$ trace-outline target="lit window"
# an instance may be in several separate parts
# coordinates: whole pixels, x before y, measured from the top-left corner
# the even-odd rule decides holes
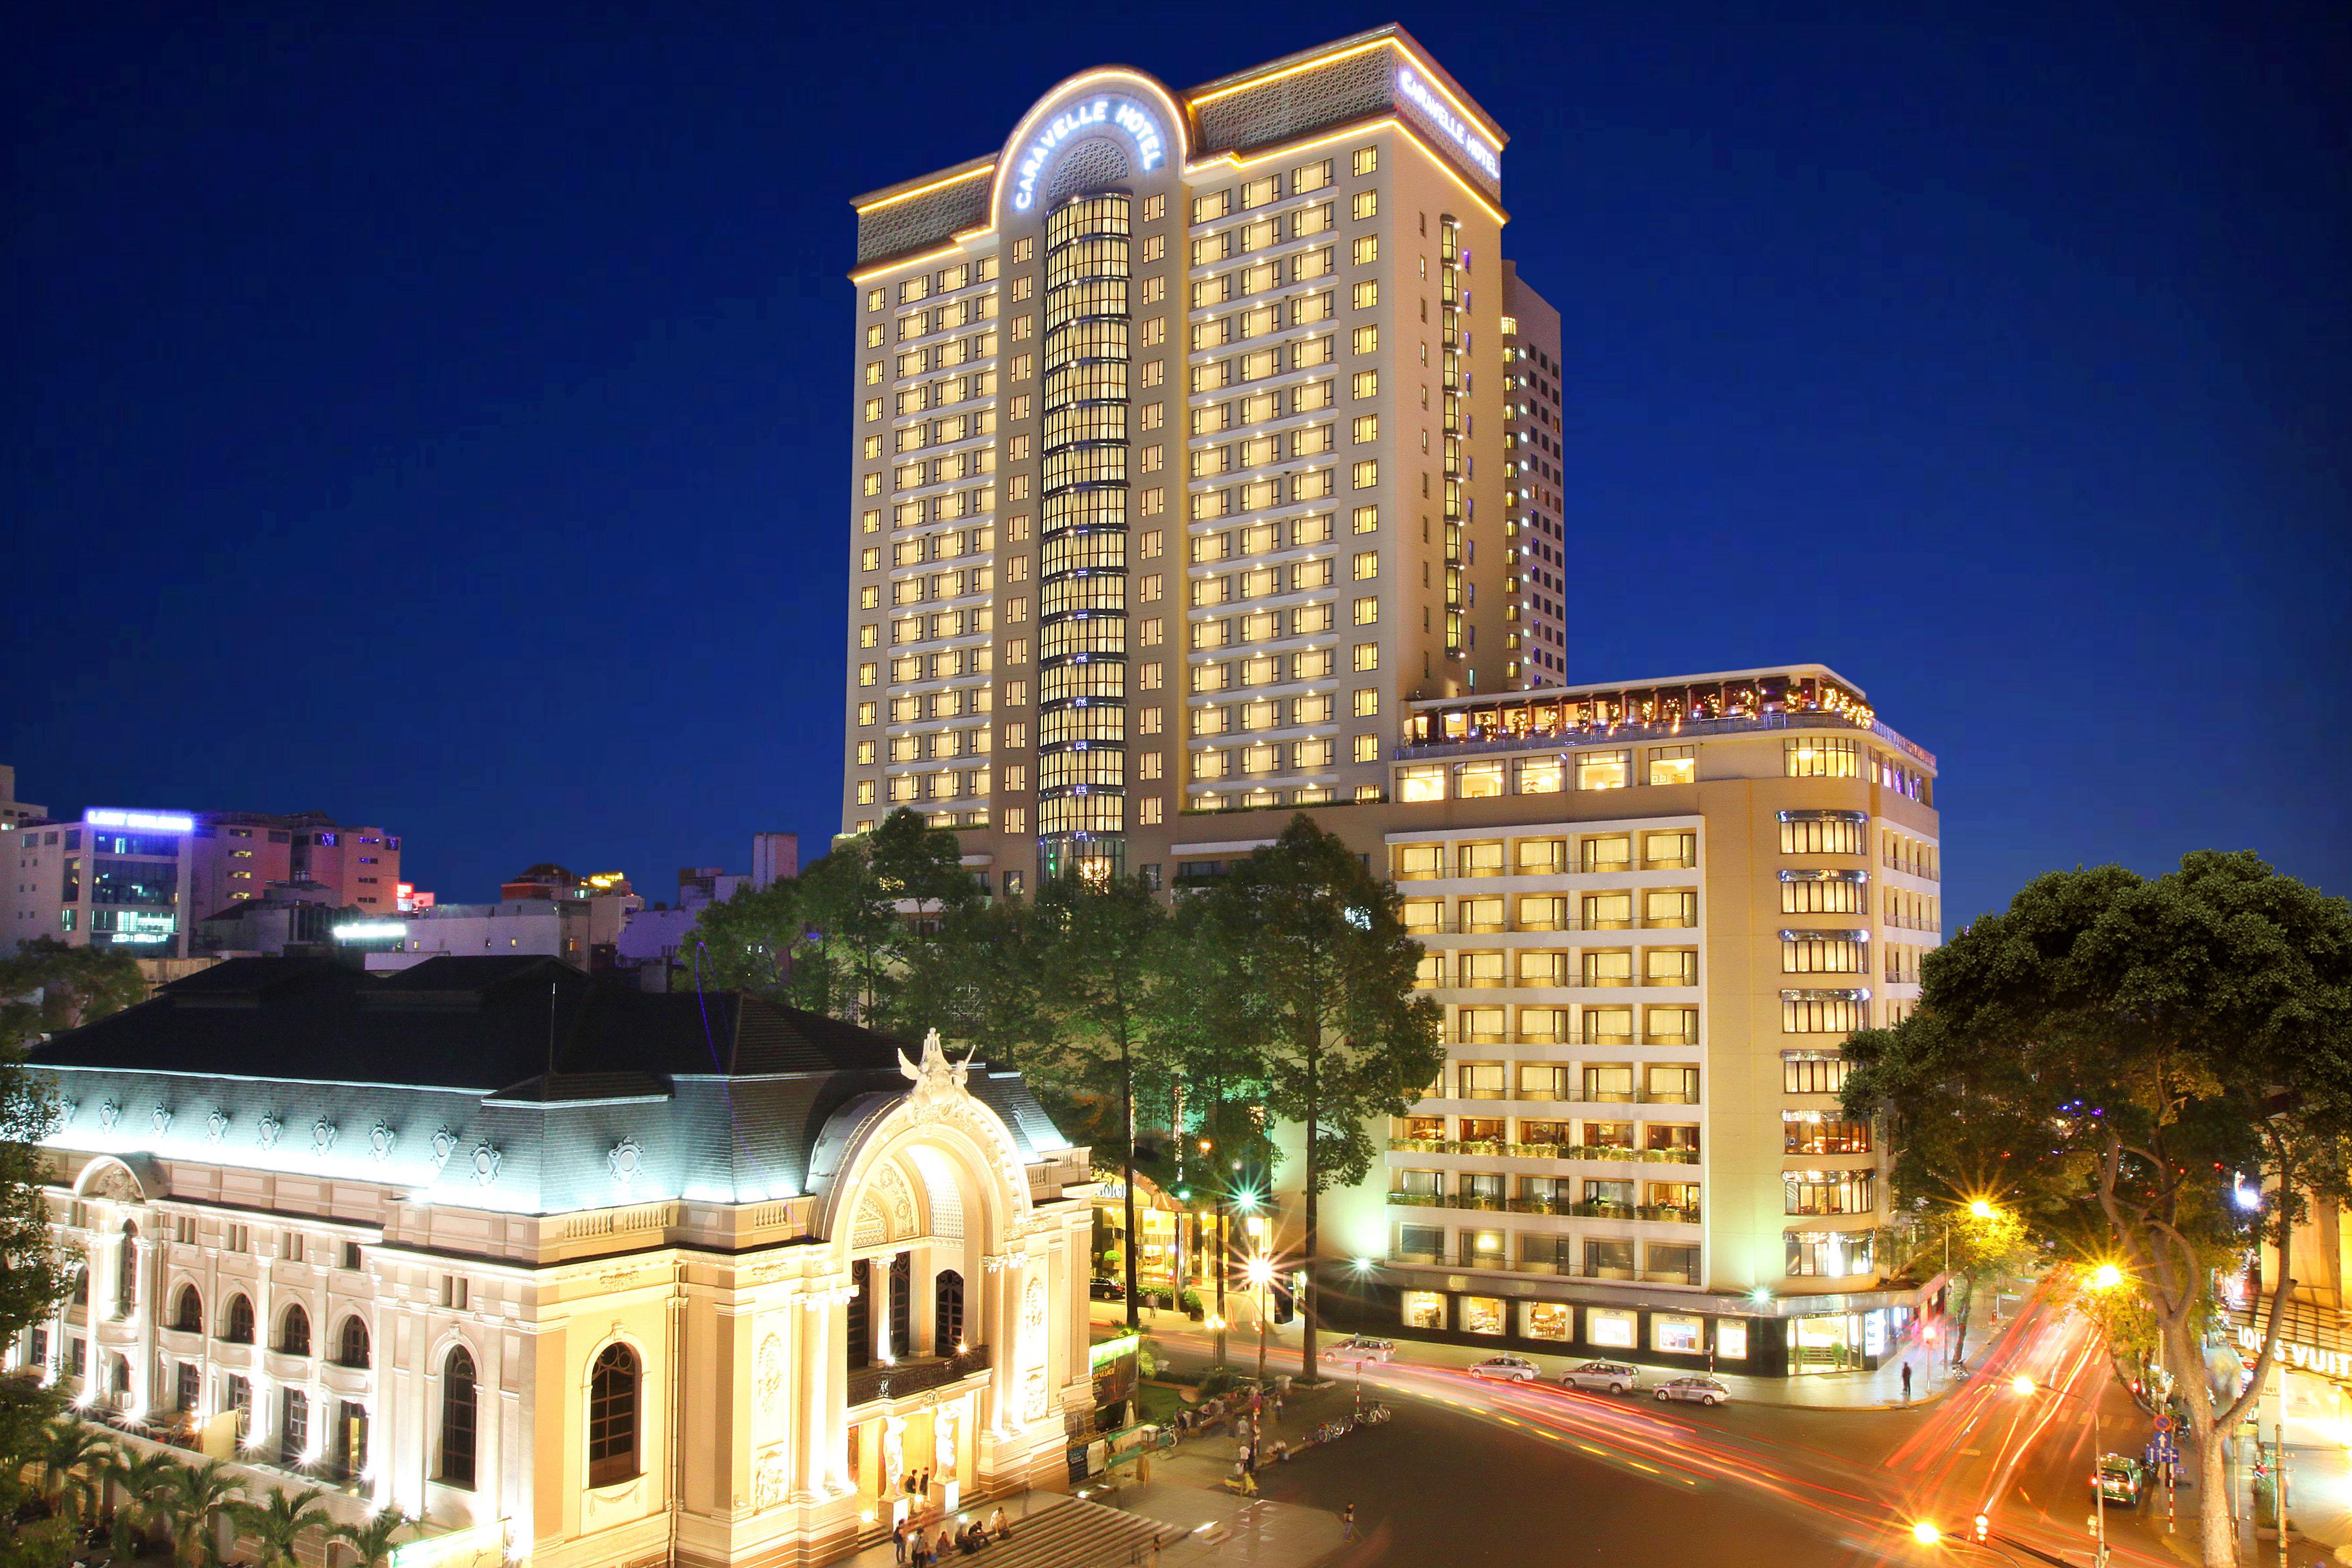
[[[1355,149],[1351,160],[1351,167],[1353,174],[1360,177],[1376,172],[1379,166],[1379,150],[1376,145]]]
[[[1351,336],[1352,352],[1361,354],[1378,352],[1380,339],[1378,326],[1368,326],[1355,329]]]
[[[1406,803],[1443,800],[1445,795],[1445,771],[1442,763],[1402,767],[1398,772],[1399,798]]]
[[[1630,782],[1632,754],[1629,751],[1580,752],[1576,756],[1576,784],[1579,790],[1597,790],[1626,787]]]
[[[1655,748],[1649,752],[1646,783],[1653,785],[1695,783],[1696,773],[1695,746],[1684,746]]]
[[[1360,221],[1377,216],[1379,209],[1378,191],[1368,190],[1357,194],[1351,200],[1351,216]]]
[[[1355,264],[1364,265],[1375,262],[1379,259],[1379,243],[1377,236],[1366,236],[1357,238],[1352,244],[1352,258]]]

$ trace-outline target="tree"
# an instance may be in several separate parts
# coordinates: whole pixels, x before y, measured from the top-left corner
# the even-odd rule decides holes
[[[1078,1070],[1064,1074],[1098,1090],[1118,1110],[1113,1142],[1120,1156],[1124,1188],[1126,1313],[1130,1329],[1139,1326],[1136,1174],[1136,1098],[1140,1058],[1152,1043],[1157,956],[1168,931],[1168,912],[1140,878],[1114,877],[1095,882],[1074,877],[1056,879],[1040,892],[1035,917],[1043,951],[1042,973],[1062,1021],[1056,1036],[1064,1063]]]
[[[1412,991],[1423,947],[1404,932],[1397,893],[1340,841],[1299,813],[1276,841],[1235,863],[1208,898],[1209,910],[1246,1036],[1264,1056],[1270,1109],[1303,1129],[1303,1247],[1308,1266],[1302,1337],[1303,1382],[1319,1382],[1316,1348],[1318,1202],[1326,1187],[1362,1180],[1373,1159],[1367,1119],[1403,1114],[1433,1079],[1444,1062],[1437,1005]]]
[[[2209,1501],[2226,1496],[2222,1440],[2246,1415],[2277,1357],[2280,1320],[2293,1283],[2292,1232],[2314,1198],[2347,1199],[2346,1152],[2352,1147],[2352,906],[2278,874],[2252,854],[2198,851],[2153,881],[2115,867],[2046,875],[1925,960],[1921,1010],[1892,1029],[1859,1034],[1847,1042],[1846,1114],[1884,1117],[1896,1140],[1895,1184],[1909,1194],[1990,1185],[2041,1242],[2085,1263],[2111,1262],[2146,1300],[2185,1403],[2185,1425]],[[2276,1250],[2253,1381],[2222,1404],[2203,1372],[2201,1335],[2213,1308],[2216,1282],[2265,1242]],[[2236,1561],[2228,1510],[2208,1505],[2201,1522],[2203,1560],[2213,1566]],[[2256,1210],[2235,1201],[2242,1180],[2262,1194]]]
[[[174,1471],[165,1493],[167,1507],[173,1523],[173,1543],[175,1560],[189,1568],[219,1561],[218,1519],[237,1505],[243,1489],[226,1461],[208,1460],[199,1466],[181,1466]]]
[[[79,1521],[95,1511],[96,1481],[110,1456],[111,1447],[101,1432],[70,1415],[60,1415],[49,1425],[39,1458],[42,1495],[53,1512]]]
[[[32,1489],[26,1485],[26,1473],[31,1469],[43,1496],[47,1495],[45,1461],[55,1424],[64,1405],[60,1394],[27,1377],[0,1378],[0,1519],[22,1520]],[[0,1532],[0,1568],[49,1568],[70,1556],[70,1526],[61,1516],[33,1524],[19,1523],[12,1532]]]
[[[951,909],[968,907],[979,899],[977,880],[961,867],[962,842],[951,830],[930,827],[918,813],[902,806],[888,815],[868,838],[867,855],[881,894],[891,900],[912,902],[918,922]]]
[[[165,1494],[180,1467],[170,1456],[118,1449],[105,1465],[104,1480],[116,1490],[114,1541],[116,1557],[128,1561],[147,1534],[166,1525],[170,1517]]]
[[[72,947],[54,938],[41,937],[20,942],[16,956],[0,960],[0,1043],[17,1046],[37,1036],[80,1026],[147,999],[148,985],[135,960],[127,952],[110,947]]]
[[[805,868],[796,886],[804,936],[800,952],[820,966],[827,994],[824,1012],[874,1026],[887,1010],[897,990],[897,963],[908,933],[874,867],[869,846],[862,837],[839,841],[835,849]]]
[[[359,1525],[339,1526],[331,1531],[331,1538],[350,1543],[356,1560],[346,1568],[388,1568],[394,1549],[393,1536],[416,1523],[398,1510],[389,1508]]]
[[[943,917],[938,935],[917,950],[920,963],[911,967],[899,1010],[911,1027],[940,1027],[944,1037],[976,1051],[982,1060],[1029,1069],[1037,1064],[1039,1043],[1048,1037],[1054,1026],[1042,980],[1039,929],[1033,908],[1013,897],[953,910]]]
[[[1963,1356],[1976,1292],[1987,1279],[1998,1280],[2027,1257],[2029,1237],[2024,1222],[2013,1209],[1979,1197],[1963,1197],[1928,1205],[1931,1222],[1920,1229],[1918,1248],[1905,1271],[1908,1274],[1946,1268],[1958,1279],[1959,1288],[1951,1312],[1954,1332],[1946,1352],[1955,1363]]]
[[[323,1505],[325,1489],[312,1488],[297,1494],[273,1490],[262,1503],[238,1502],[229,1505],[239,1532],[253,1537],[257,1544],[260,1568],[297,1568],[296,1552],[301,1538],[312,1531],[331,1529],[331,1521]]]
[[[797,880],[791,879],[760,889],[740,888],[730,899],[704,906],[682,942],[680,958],[696,981],[706,989],[744,991],[773,1001],[786,1001],[792,994],[792,958],[803,942]]]

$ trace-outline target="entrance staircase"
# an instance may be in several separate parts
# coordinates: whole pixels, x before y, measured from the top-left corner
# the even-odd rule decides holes
[[[1078,1499],[1066,1499],[1047,1507],[1033,1506],[1026,1517],[1013,1521],[1011,1540],[992,1542],[975,1556],[944,1555],[940,1563],[976,1568],[1126,1568],[1154,1563],[1167,1527],[1139,1516]]]

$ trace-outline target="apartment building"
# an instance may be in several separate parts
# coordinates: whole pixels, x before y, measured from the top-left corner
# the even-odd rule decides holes
[[[1874,1365],[1922,1302],[1923,1287],[1890,1283],[1884,1162],[1871,1128],[1840,1119],[1845,1035],[1897,1019],[1916,1005],[1919,956],[1940,941],[1940,875],[1933,756],[1877,720],[1858,686],[1810,664],[1419,703],[1403,715],[1385,805],[1317,811],[1317,819],[1389,872],[1425,955],[1418,984],[1444,1006],[1447,1066],[1419,1103],[1383,1130],[1383,1163],[1365,1184],[1323,1200],[1328,1315],[1370,1331],[1773,1374]],[[1192,818],[1199,838],[1174,846],[1177,884],[1202,886],[1281,829],[1286,811]]]
[[[1006,890],[1071,868],[1160,871],[1187,811],[1380,799],[1387,787],[1386,742],[1401,703],[1517,685],[1503,342],[1501,130],[1408,34],[1389,26],[1179,92],[1124,67],[1083,72],[1051,89],[992,153],[858,198],[844,830],[856,832],[900,805],[964,831],[969,861],[994,870]]]
[[[191,918],[198,921],[245,901],[268,897],[274,886],[287,890],[299,884],[302,900],[388,916],[397,911],[401,838],[376,826],[347,826],[322,813],[275,814],[227,811],[194,813],[188,887]]]
[[[13,863],[0,946],[12,954],[21,942],[47,937],[72,946],[121,946],[144,960],[189,956],[186,889],[190,886],[195,819],[184,812],[91,806],[78,820],[31,819],[8,831],[6,844]]]
[[[1519,624],[1507,635],[1506,679],[1530,689],[1556,685],[1566,678],[1564,511],[1562,341],[1560,313],[1521,279],[1515,262],[1506,259],[1503,264],[1503,317],[1500,326],[1505,377],[1506,552],[1512,569],[1504,589],[1520,613]]]

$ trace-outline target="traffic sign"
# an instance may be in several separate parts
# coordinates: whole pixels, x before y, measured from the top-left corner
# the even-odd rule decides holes
[[[2153,1426],[2155,1431],[2159,1434],[2169,1433],[2174,1427],[2173,1418],[2168,1414],[2159,1413],[2154,1418]]]

